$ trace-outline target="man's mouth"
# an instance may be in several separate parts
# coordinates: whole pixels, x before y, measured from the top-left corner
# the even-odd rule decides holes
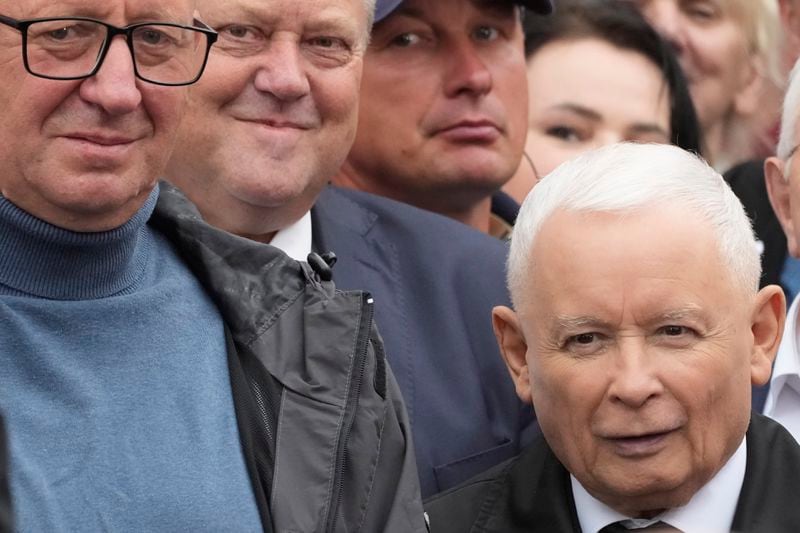
[[[662,450],[669,438],[678,428],[662,430],[627,435],[623,434],[614,436],[606,436],[606,440],[612,444],[618,454],[625,457],[642,457],[654,454]]]
[[[87,133],[72,133],[70,134],[64,135],[65,138],[76,141],[80,141],[93,144],[111,147],[115,146],[128,145],[138,140],[134,137],[119,135],[111,135]]]
[[[242,118],[238,120],[245,122],[263,126],[265,127],[277,129],[292,129],[305,130],[310,129],[313,127],[310,123],[294,121],[282,119],[272,119],[268,118],[258,119]]]
[[[435,135],[446,138],[452,142],[475,143],[491,143],[498,139],[502,133],[500,129],[492,120],[482,119],[478,120],[465,120],[446,125],[435,132]]]

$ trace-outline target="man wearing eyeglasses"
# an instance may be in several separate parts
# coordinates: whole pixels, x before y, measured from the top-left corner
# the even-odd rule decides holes
[[[9,436],[10,478],[15,527],[22,531],[413,531],[423,529],[421,506],[404,409],[371,320],[371,301],[361,293],[335,293],[321,259],[311,269],[272,249],[258,248],[204,224],[178,192],[156,184],[171,150],[188,86],[199,78],[216,34],[193,17],[193,0],[86,0],[70,2],[0,0],[0,236],[0,403]],[[276,506],[274,495],[300,488],[304,497]]]

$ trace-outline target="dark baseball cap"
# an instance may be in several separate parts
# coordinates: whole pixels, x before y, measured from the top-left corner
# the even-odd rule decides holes
[[[521,5],[539,14],[548,14],[552,12],[553,6],[553,0],[513,0],[513,2]],[[401,4],[403,0],[376,0],[375,22],[382,20],[390,14]]]

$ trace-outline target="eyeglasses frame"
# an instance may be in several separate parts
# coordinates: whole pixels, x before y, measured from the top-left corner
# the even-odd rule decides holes
[[[89,17],[48,17],[17,20],[0,14],[0,23],[13,28],[21,33],[23,50],[23,64],[28,73],[39,78],[64,81],[85,79],[94,76],[99,70],[103,63],[114,37],[123,34],[130,53],[135,76],[148,83],[164,86],[183,86],[192,84],[199,80],[205,69],[211,47],[217,41],[218,33],[206,24],[197,18],[193,19],[194,25],[190,26],[167,22],[153,21],[136,23],[124,27],[120,27]],[[71,20],[91,22],[99,24],[106,28],[107,34],[93,69],[87,74],[78,76],[66,77],[49,76],[33,72],[28,64],[27,31],[31,25],[41,22],[59,21],[61,20]],[[190,81],[178,83],[170,83],[154,81],[143,76],[139,72],[133,47],[132,38],[133,32],[139,28],[152,25],[165,26],[191,30],[201,33],[206,36],[206,48],[202,63],[197,75]]]

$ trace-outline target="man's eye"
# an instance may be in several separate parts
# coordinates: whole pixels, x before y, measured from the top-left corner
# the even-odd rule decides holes
[[[673,325],[668,325],[661,328],[662,333],[667,336],[674,337],[681,336],[686,334],[690,332],[689,328],[683,326]]]
[[[220,29],[219,32],[220,36],[239,40],[249,39],[253,39],[256,37],[256,33],[251,28],[240,25],[233,25]]]
[[[66,23],[63,21],[45,22],[32,24],[28,29],[28,41],[37,43],[48,41],[59,43],[74,41],[80,39],[93,39],[98,38],[101,32],[105,32],[104,28],[98,24],[89,22],[83,23],[79,22],[73,23]]]
[[[324,49],[335,50],[343,50],[347,48],[346,44],[340,39],[332,37],[322,36],[324,37],[316,37],[309,40],[309,44],[315,47]]]
[[[156,45],[161,44],[164,39],[165,39],[165,35],[161,32],[156,30],[148,29],[138,34],[139,40],[144,43],[150,45]]]
[[[702,341],[703,337],[698,331],[690,327],[678,325],[670,324],[658,328],[653,338],[656,343],[669,348],[678,349],[683,349],[691,347],[696,343]]]
[[[420,36],[414,33],[409,32],[398,35],[391,40],[391,45],[399,47],[409,47],[420,42],[421,40]]]
[[[55,40],[64,40],[70,35],[71,31],[69,27],[65,27],[59,29],[50,31],[49,34],[50,37]]]
[[[608,344],[608,338],[597,332],[586,332],[570,336],[565,339],[562,349],[567,352],[577,356],[589,356],[598,354],[604,351]]]
[[[567,349],[580,350],[597,345],[601,339],[601,335],[594,332],[589,332],[587,333],[582,333],[571,336],[566,339],[564,344]]]
[[[488,26],[482,26],[475,29],[473,33],[474,39],[481,41],[492,41],[496,39],[499,35],[499,31],[495,28]]]

